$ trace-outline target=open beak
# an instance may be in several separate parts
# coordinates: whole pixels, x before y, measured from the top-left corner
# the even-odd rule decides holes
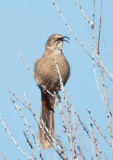
[[[69,43],[69,41],[68,40],[70,40],[70,38],[66,36],[64,36],[62,37],[63,41],[65,41]],[[69,39],[67,40],[67,39]]]
[[[68,40],[70,40],[70,38],[66,36],[63,36],[57,39],[57,40],[62,40],[62,41],[65,41],[69,43],[69,41]],[[67,39],[69,39],[67,40]]]

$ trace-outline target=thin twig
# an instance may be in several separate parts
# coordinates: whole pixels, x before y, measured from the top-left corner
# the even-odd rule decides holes
[[[22,54],[21,54],[19,49],[18,48],[17,44],[15,42],[14,44],[19,55],[23,61],[24,63],[27,67],[33,77],[34,77],[34,75],[32,71],[26,62]]]
[[[103,69],[103,67],[105,71],[105,68],[101,61],[99,53],[99,48],[97,47],[99,47],[99,43],[98,46],[97,46],[96,38],[95,37],[94,28],[92,28],[93,39],[94,39],[96,51],[96,55],[98,59],[99,63],[99,67],[101,75],[101,80],[103,87],[104,96],[104,100],[106,105],[107,116],[108,120],[108,124],[109,132],[111,141],[112,149],[112,153],[113,151],[113,138],[112,129],[110,116],[110,112],[109,108],[107,95],[105,81],[104,80]],[[101,20],[102,12],[100,15],[100,28],[99,26],[100,30],[99,33],[100,35],[101,29]],[[102,11],[102,0],[101,1],[101,13]],[[99,38],[97,39],[100,41]],[[101,35],[97,36],[99,37]],[[100,43],[99,41],[98,44],[99,42]]]
[[[34,160],[36,160],[36,158],[34,154],[34,148],[32,144],[29,136],[28,129],[27,130],[26,134],[24,130],[24,133],[25,137],[31,149],[33,157]]]
[[[99,132],[108,144],[111,146],[111,143],[107,140],[106,136],[105,136],[97,125],[95,120],[93,118],[91,114],[90,110],[87,109],[88,112],[90,116],[90,118],[93,122],[95,126]]]
[[[52,136],[46,127],[46,126],[41,118],[41,123],[42,123],[42,125],[41,128],[43,128],[43,132],[45,128],[46,132],[49,134],[49,138],[48,135],[46,134],[46,136],[49,141],[54,149],[59,154],[60,158],[62,158],[63,160],[69,160],[66,154],[65,154],[65,152],[63,152],[63,150],[60,149],[61,151],[60,151],[56,148],[56,146],[59,148],[58,145],[55,140],[52,138]],[[51,140],[52,139],[52,141]],[[54,142],[52,143],[52,142]],[[63,154],[63,155],[62,155]]]
[[[10,98],[13,103],[15,107],[18,111],[24,121],[25,124],[28,128],[35,142],[40,154],[41,159],[43,160],[43,157],[41,152],[40,147],[38,143],[32,130],[30,126],[26,120],[24,116],[21,111],[21,110],[17,105],[15,101],[11,98]]]
[[[94,25],[95,17],[95,0],[93,0],[93,23]]]
[[[88,54],[91,58],[93,61],[94,59],[94,61],[98,66],[98,63],[93,57],[89,51],[87,50],[83,44],[75,34],[72,30],[63,16],[60,11],[55,1],[53,0],[51,0],[53,4],[60,16],[63,21],[70,31],[74,37],[77,41]]]
[[[73,159],[74,151],[74,147],[72,141],[72,134],[71,121],[70,113],[69,109],[68,102],[65,92],[63,83],[59,68],[57,63],[56,59],[54,59],[55,61],[56,67],[60,81],[60,85],[64,100],[65,100],[65,104],[67,111],[68,120],[70,132],[70,137],[69,135],[70,140],[71,152],[71,159]]]
[[[48,133],[48,135],[46,135],[47,139],[48,139],[52,146],[55,150],[61,157],[63,159],[67,159],[68,160],[68,159],[67,155],[63,153],[63,152],[55,141],[54,139],[47,128],[43,121],[41,119],[42,125],[43,126],[40,126],[37,118],[35,114],[32,109],[30,104],[27,100],[25,93],[24,94],[25,100],[27,104],[27,105],[22,101],[10,90],[9,90],[12,95],[20,102],[28,109],[30,110],[39,127],[41,127],[43,131],[45,134]],[[35,138],[33,133],[31,132],[33,131],[30,131],[33,137],[34,138]],[[34,139],[36,144],[38,145],[36,139]],[[64,154],[65,158],[64,158],[62,154]],[[55,147],[56,145],[58,148],[58,149]],[[28,128],[30,129],[29,126]],[[59,148],[59,152],[58,150]]]
[[[104,99],[99,86],[96,74],[95,65],[93,60],[93,64],[94,70],[95,79],[97,86],[98,89],[102,99],[104,103],[105,103]]]
[[[8,133],[12,140],[19,150],[19,152],[20,150],[22,154],[26,157],[31,160],[34,160],[30,157],[23,151],[14,138],[6,126],[1,117],[0,116],[0,120],[6,131]]]
[[[102,30],[101,33],[100,33],[105,46],[106,46],[108,52],[113,59],[113,55],[110,50],[106,42],[102,33]]]
[[[40,125],[37,118],[35,115],[32,109],[31,109],[31,106],[30,103],[28,101],[24,92],[25,101],[26,101],[26,103],[28,104],[28,108],[31,112],[38,125],[39,125],[39,127],[41,127],[45,134],[45,129],[49,136],[49,137],[47,136],[47,139],[50,141],[51,144],[52,144],[53,148],[55,148],[56,151],[58,152],[57,149],[55,148],[56,145],[61,152],[61,153],[63,153],[66,159],[68,159],[67,156],[60,148],[57,143],[55,141],[48,129],[46,128],[46,125],[44,123],[41,118],[41,119],[42,126],[40,126]],[[55,95],[52,94],[51,92],[48,91],[47,89],[46,92],[47,92],[53,95],[52,96],[54,96],[55,97]],[[53,141],[50,141],[50,139]],[[53,146],[53,144],[56,144]],[[52,144],[52,142],[54,143]],[[60,154],[60,151],[59,154]],[[51,137],[49,138],[49,137]]]
[[[111,89],[107,86],[106,87],[107,91],[108,90],[112,97],[113,97],[113,93]]]
[[[60,136],[56,135],[56,138],[55,138],[57,142],[62,149],[63,153],[66,154],[65,151],[65,146],[63,146]]]
[[[113,76],[104,65],[101,60],[101,64],[103,69],[108,76],[111,81],[113,82]]]
[[[73,124],[73,138],[78,150],[79,150],[79,153],[83,160],[85,160],[85,156],[84,156],[78,143],[77,142],[76,137],[76,133],[77,127],[75,127],[75,119],[74,114],[72,109]]]
[[[101,151],[99,146],[98,141],[94,132],[93,125],[90,123],[91,128],[92,132],[93,139],[96,140],[94,142],[96,150],[96,156],[98,160],[100,159],[98,153],[98,151],[100,155],[102,160],[104,160],[102,153],[102,151]]]
[[[95,60],[93,61],[97,64],[98,68],[100,64],[96,61],[89,51],[87,50],[83,44],[75,34],[72,30],[63,16],[60,11],[56,3],[56,1],[52,0],[51,0],[53,4],[60,16],[63,21],[74,37],[81,46],[86,52],[86,54],[87,52],[89,56],[90,56],[92,60]],[[108,76],[113,83],[113,76],[107,69],[103,64],[102,62],[102,66],[105,72]],[[93,26],[93,22],[92,25],[90,25],[92,29],[93,37],[94,41],[95,41],[96,50],[98,48],[97,45],[96,41],[95,40],[96,40],[95,37],[94,31],[94,27],[91,26]]]
[[[92,29],[93,27],[94,29],[94,23],[90,20],[88,18],[83,10],[79,1],[79,0],[76,1],[76,2],[80,9],[84,17],[90,25]]]
[[[100,160],[99,156],[98,151],[96,140],[96,139],[93,128],[93,124],[91,124],[91,121],[90,123],[91,133],[91,135],[94,140],[93,145],[94,143],[95,148],[95,152],[94,153],[96,156],[97,160]],[[90,119],[88,120],[90,121]]]
[[[56,98],[56,102],[59,108],[60,112],[60,113],[62,116],[64,125],[65,131],[67,134],[69,141],[70,141],[70,133],[67,126],[66,120],[64,114],[64,113],[61,106],[59,102],[59,100],[60,99]],[[75,158],[77,156],[76,154]],[[71,138],[71,140],[72,140],[72,139]],[[72,142],[70,142],[70,143],[71,143]]]
[[[3,159],[1,160],[6,160],[6,158],[1,152],[0,155]]]
[[[29,107],[20,99],[16,96],[16,94],[11,91],[9,87],[7,87],[7,88],[10,94],[11,93],[16,99],[17,100],[27,108]]]
[[[83,160],[85,160],[85,157],[82,152],[79,145],[78,144],[76,138],[74,138],[74,141],[79,151],[79,153]]]
[[[75,113],[80,123],[83,128],[83,129],[86,133],[91,141],[94,143],[94,141],[91,136],[91,134],[89,130],[86,126],[81,120],[79,115],[78,115],[76,111],[75,112]]]
[[[103,72],[100,58],[99,53],[97,57],[98,58],[100,65],[101,79],[103,87],[104,96],[104,100],[106,105],[107,116],[108,120],[108,125],[111,142],[112,150],[113,152],[113,136],[111,123],[110,114],[109,106],[108,101],[106,89],[106,85],[105,84]]]
[[[107,115],[108,121],[108,125],[111,142],[112,150],[113,152],[113,136],[111,123],[110,114],[109,106],[108,101],[107,95],[105,82],[104,79],[102,67],[100,57],[98,53],[97,57],[99,61],[100,65],[101,81],[102,81],[104,95],[104,99],[106,106]]]
[[[98,43],[98,53],[99,55],[100,42],[100,36],[101,28],[101,24],[102,12],[102,0],[101,0],[101,4],[100,15],[100,21],[99,30]]]

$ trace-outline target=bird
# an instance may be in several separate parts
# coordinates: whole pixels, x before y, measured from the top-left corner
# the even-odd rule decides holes
[[[47,91],[51,92],[52,94],[57,93],[61,89],[60,84],[59,76],[56,70],[56,65],[55,60],[56,60],[60,73],[62,79],[63,85],[65,85],[70,75],[70,66],[66,58],[63,53],[63,42],[65,41],[69,43],[69,39],[67,36],[63,36],[59,34],[52,34],[48,39],[45,46],[45,50],[44,53],[40,59],[37,59],[34,68],[34,77],[39,88],[40,88],[41,92],[41,101],[40,118],[39,125],[43,121],[44,124],[53,138],[55,137],[54,115],[55,113],[55,97],[48,93]],[[40,127],[38,127],[38,141],[39,141],[42,148],[45,149],[50,149],[51,145],[51,144],[46,135],[48,134]]]

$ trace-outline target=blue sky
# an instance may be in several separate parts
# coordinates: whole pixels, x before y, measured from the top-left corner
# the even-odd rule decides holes
[[[0,70],[0,99],[1,103],[0,108],[0,115],[17,141],[24,150],[28,152],[30,147],[26,148],[26,141],[23,135],[23,130],[25,130],[25,125],[24,127],[23,122],[18,113],[15,109],[14,106],[10,100],[10,95],[6,88],[8,85],[17,96],[24,100],[23,92],[25,91],[26,95],[30,101],[33,109],[39,118],[40,106],[40,91],[36,85],[36,83],[19,56],[14,45],[15,42],[30,68],[33,70],[35,62],[37,58],[41,57],[44,51],[46,41],[50,35],[57,33],[66,36],[70,37],[70,44],[64,43],[63,52],[70,64],[71,70],[71,74],[68,82],[65,88],[67,92],[67,96],[70,103],[74,104],[74,107],[81,116],[85,123],[88,125],[89,123],[88,113],[87,113],[86,109],[89,108],[99,124],[106,135],[109,135],[106,131],[107,126],[106,121],[106,109],[102,101],[97,88],[94,76],[92,60],[89,57],[77,42],[74,38],[61,19],[58,13],[50,0],[42,1],[34,0],[9,0],[11,1],[6,0],[4,1],[0,0]],[[91,30],[88,24],[84,19],[75,1],[63,0],[57,2],[59,8],[66,19],[68,23],[75,33],[87,48],[91,51],[90,47],[89,47],[87,43],[94,44],[92,36]],[[111,14],[113,3],[112,1],[107,2],[103,1],[102,26],[102,32],[106,41],[108,44],[112,52],[113,50],[113,23]],[[0,123],[0,151],[5,155],[7,159],[25,159],[23,155],[17,149]],[[103,62],[111,73],[113,70],[113,59],[109,55],[104,45],[101,40],[100,47],[101,57]],[[81,3],[89,19],[92,19],[93,1],[84,1],[80,0]],[[100,10],[100,1],[96,3],[95,32],[98,39],[98,30]],[[26,109],[21,106],[21,107],[29,122],[33,127],[35,135],[37,132],[37,126],[30,114]],[[92,147],[89,142],[87,149],[86,146],[87,142],[83,140],[84,138],[80,130],[80,136],[82,147],[87,156],[92,156],[88,149]],[[58,113],[58,107],[56,107],[55,118],[56,118],[55,123],[59,118],[59,122],[56,124],[56,133],[60,135],[61,128],[59,127],[61,122],[60,116]],[[48,153],[44,153],[48,158],[46,159],[51,159],[50,154],[53,153],[53,148]],[[107,77],[106,81],[111,89],[113,89],[112,84]],[[100,85],[100,75],[97,69],[97,75]],[[109,146],[106,152],[110,153]],[[55,152],[52,158],[56,155]],[[102,149],[105,150],[104,146]],[[38,152],[35,154],[38,155]],[[113,110],[111,107],[111,111]]]

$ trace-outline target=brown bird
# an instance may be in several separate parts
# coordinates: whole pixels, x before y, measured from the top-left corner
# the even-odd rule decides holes
[[[60,82],[59,77],[56,71],[56,67],[55,60],[56,59],[59,69],[62,79],[64,85],[65,85],[69,77],[70,73],[70,68],[69,64],[66,59],[62,52],[63,45],[63,41],[69,42],[65,38],[69,39],[68,37],[59,35],[60,34],[53,34],[53,35],[49,37],[46,43],[45,50],[45,51],[42,57],[36,61],[34,69],[34,76],[36,81],[38,85],[41,90],[41,104],[40,119],[42,119],[45,125],[53,137],[55,136],[54,119],[54,118],[55,98],[45,91],[47,90],[51,92],[52,93],[56,92],[57,94],[60,89]],[[51,145],[46,136],[46,135],[40,127],[38,130],[38,139],[43,149],[49,149]],[[41,124],[41,120],[39,123]]]

